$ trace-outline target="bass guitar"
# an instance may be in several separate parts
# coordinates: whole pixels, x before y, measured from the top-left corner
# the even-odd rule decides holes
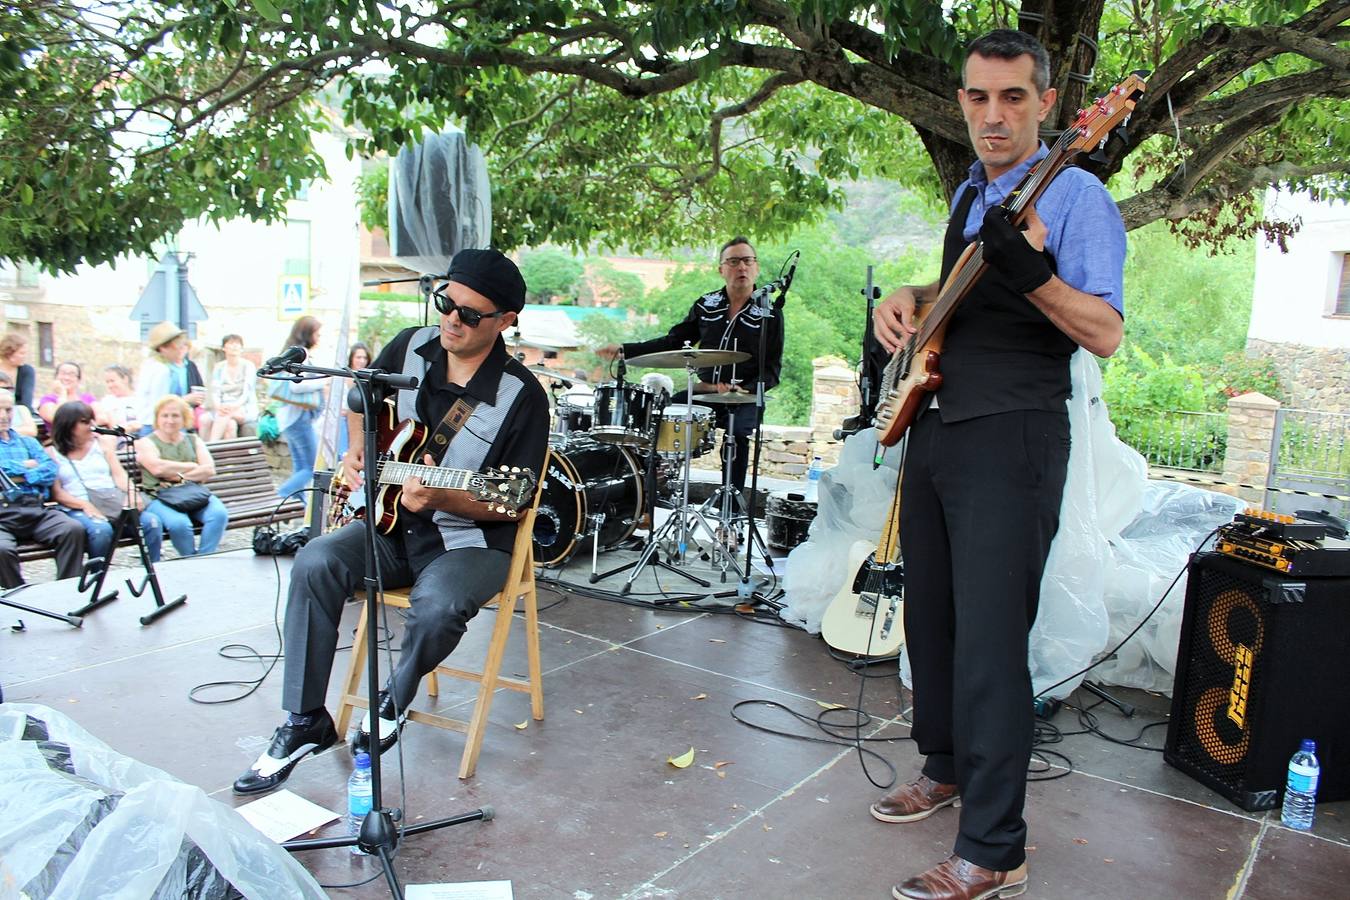
[[[426,452],[424,446],[431,433],[427,426],[413,420],[398,422],[394,404],[390,401],[380,415],[377,436],[377,458],[373,467],[368,461],[365,470],[367,477],[375,477],[377,486],[375,527],[383,534],[390,534],[397,525],[402,484],[409,478],[417,477],[428,487],[466,491],[479,500],[489,503],[492,510],[513,518],[533,500],[537,478],[529,470],[514,466],[482,473],[471,470],[430,466],[413,462]],[[338,472],[331,483],[332,500],[329,525],[340,525],[366,514],[365,509],[354,509],[350,504],[351,488]]]
[[[903,567],[898,557],[898,518],[900,506],[900,492],[897,485],[880,543],[876,544],[864,540],[856,541],[850,549],[846,572],[855,574],[841,588],[824,613],[821,625],[822,638],[834,649],[862,657],[886,657],[897,653],[904,640],[902,612],[903,596]]]
[[[962,252],[940,290],[937,298],[918,320],[918,332],[893,353],[880,378],[878,405],[874,422],[883,447],[896,444],[916,418],[928,394],[936,392],[941,387],[940,355],[951,314],[989,267],[983,258],[982,242],[978,238]],[[1104,144],[1112,131],[1126,122],[1145,89],[1144,73],[1136,72],[1078,114],[1077,118],[1004,201],[1014,226],[1019,226],[1027,219],[1028,211],[1064,166],[1083,150]]]

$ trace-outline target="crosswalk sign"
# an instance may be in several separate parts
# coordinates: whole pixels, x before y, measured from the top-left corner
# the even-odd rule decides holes
[[[309,276],[297,276],[289,275],[280,277],[278,290],[279,308],[279,319],[289,319],[305,314],[309,293]]]

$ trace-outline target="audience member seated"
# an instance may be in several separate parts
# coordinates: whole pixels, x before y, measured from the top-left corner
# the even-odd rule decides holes
[[[93,404],[96,414],[96,421],[107,428],[120,427],[135,437],[140,431],[142,425],[139,403],[132,386],[132,372],[125,366],[114,364],[106,367],[103,371],[103,380],[106,392],[105,397]]]
[[[60,363],[56,370],[56,379],[52,391],[42,396],[38,402],[38,414],[48,425],[52,422],[56,409],[64,403],[77,401],[90,405],[96,402],[94,396],[83,390],[82,379],[82,369],[77,363],[68,361]]]
[[[64,404],[57,410],[51,427],[52,447],[47,450],[58,465],[58,477],[52,488],[53,497],[65,513],[80,524],[85,532],[88,558],[108,558],[116,525],[129,498],[129,478],[113,447],[99,442],[93,430],[94,412],[90,406],[77,401]],[[141,527],[147,551],[152,561],[160,560],[163,536],[163,524],[155,514],[146,512],[141,515]],[[137,505],[144,506],[138,495]]]
[[[205,506],[189,513],[175,509],[158,497],[162,489],[188,482],[204,483],[215,474],[214,462],[204,440],[183,430],[193,415],[185,398],[167,394],[156,403],[152,412],[153,430],[136,442],[137,459],[142,471],[142,490],[153,499],[145,510],[160,519],[179,555],[184,557],[216,551],[228,522],[228,511],[221,500],[213,494]],[[202,526],[200,544],[194,547],[194,523]]]
[[[36,415],[34,396],[36,377],[35,369],[27,363],[28,340],[21,335],[12,332],[0,337],[0,373],[9,376],[17,402]]]
[[[369,367],[372,359],[369,349],[365,343],[357,342],[350,345],[346,367],[354,371]],[[336,458],[340,461],[348,449],[348,432],[345,417],[339,420],[337,432]],[[353,384],[351,379],[343,379],[341,388],[344,399]]]
[[[175,324],[165,321],[153,327],[146,338],[152,353],[142,365],[136,377],[136,392],[142,435],[148,434],[154,426],[154,410],[163,396],[172,395],[182,397],[193,411],[202,406],[206,398],[203,377],[194,362],[187,358],[190,346],[187,334]],[[189,415],[186,427],[195,428],[195,415]]]
[[[213,369],[210,405],[214,416],[210,430],[210,441],[216,441],[255,433],[259,414],[256,369],[253,364],[242,356],[243,340],[239,335],[229,334],[221,341],[225,359]]]
[[[0,390],[0,586],[11,589],[23,583],[17,546],[26,541],[35,541],[54,549],[59,579],[78,576],[82,568],[85,548],[85,533],[80,524],[56,509],[44,506],[57,475],[57,466],[35,439],[15,433],[10,426],[15,401],[11,392]]]
[[[13,407],[11,428],[19,434],[30,437],[38,438],[38,424],[34,414],[28,407],[17,402]],[[14,389],[13,381],[9,374],[0,370],[0,389],[7,390],[13,393]]]

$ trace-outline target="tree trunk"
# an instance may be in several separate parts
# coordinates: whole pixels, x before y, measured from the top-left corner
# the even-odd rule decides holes
[[[1098,80],[1094,76],[1099,28],[1105,0],[1023,0],[1019,17],[1019,29],[1036,37],[1047,49],[1051,61],[1050,85],[1058,90],[1057,106],[1046,119],[1045,128],[1056,136],[1072,123],[1083,104],[1090,82]]]
[[[968,143],[952,141],[926,129],[916,127],[917,132],[937,171],[944,195],[949,207],[958,186],[968,177],[971,164],[975,161],[975,156]]]

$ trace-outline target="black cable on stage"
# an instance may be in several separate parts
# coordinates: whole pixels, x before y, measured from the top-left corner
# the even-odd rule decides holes
[[[272,554],[276,583],[276,590],[274,599],[273,622],[278,648],[275,653],[263,654],[246,644],[232,643],[224,645],[217,650],[218,655],[230,660],[269,660],[265,670],[258,678],[250,680],[246,679],[224,680],[199,683],[188,690],[188,698],[191,702],[207,705],[230,703],[243,699],[257,692],[280,660],[284,658],[284,645],[279,616],[281,593],[281,576],[278,555]],[[317,491],[313,486],[300,489],[280,499],[270,514],[264,528],[272,528],[282,507],[295,495]],[[244,688],[243,693],[219,699],[202,699],[197,695],[201,692],[222,687],[233,687]]]
[[[911,736],[883,737],[861,737],[861,730],[878,720],[864,711],[849,707],[837,707],[823,710],[814,717],[799,713],[787,706],[776,701],[762,699],[741,700],[732,706],[730,714],[735,721],[755,730],[781,737],[808,742],[856,749],[858,753],[873,757],[890,772],[892,785],[896,776],[895,766],[878,752],[861,745],[865,743],[912,740]],[[801,722],[811,724],[829,737],[824,737],[776,729],[749,721],[739,714],[740,708],[753,705],[762,706],[785,712]],[[855,712],[855,723],[834,723],[823,721],[832,713]],[[842,735],[831,729],[846,729],[854,732],[853,736]]]

